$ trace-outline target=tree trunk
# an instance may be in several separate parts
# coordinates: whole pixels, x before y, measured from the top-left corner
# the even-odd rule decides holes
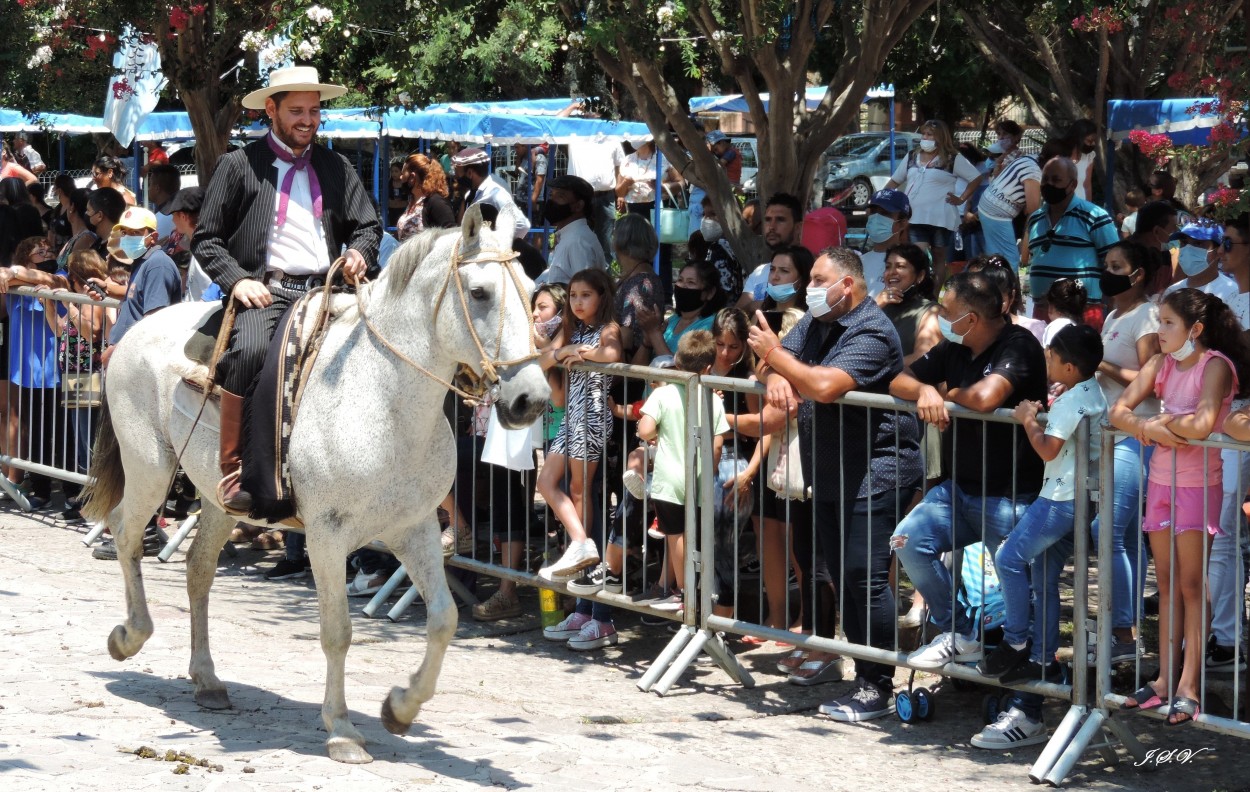
[[[195,158],[200,186],[206,186],[216,168],[218,159],[226,152],[230,133],[240,116],[240,107],[236,101],[220,106],[221,99],[215,86],[203,85],[193,88],[179,88],[179,94],[185,106],[196,139]]]

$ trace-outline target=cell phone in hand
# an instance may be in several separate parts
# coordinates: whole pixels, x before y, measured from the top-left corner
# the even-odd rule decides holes
[[[107,292],[99,285],[89,281],[86,286],[91,292],[102,298],[107,298],[108,296]]]
[[[776,310],[770,310],[768,311],[763,311],[764,316],[767,324],[773,333],[780,333],[782,326],[783,312]]]

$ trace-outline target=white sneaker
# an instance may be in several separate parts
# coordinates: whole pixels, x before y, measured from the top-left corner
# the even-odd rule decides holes
[[[992,750],[1007,750],[1046,742],[1048,738],[1047,730],[1042,722],[1029,719],[1020,709],[1013,707],[1007,711],[1000,713],[996,722],[987,726],[970,740],[974,747]]]
[[[549,566],[541,568],[537,573],[541,578],[552,581],[559,579],[566,580],[575,577],[581,570],[599,563],[600,557],[595,544],[590,538],[582,542],[574,542],[570,544],[560,559],[555,563]]]
[[[898,625],[901,628],[918,628],[923,624],[924,607],[912,607],[905,615],[899,618]]]
[[[579,634],[583,626],[591,620],[590,615],[574,612],[556,625],[544,628],[543,637],[548,640],[557,641],[566,641]]]
[[[638,500],[643,500],[646,487],[645,479],[635,471],[631,470],[626,470],[622,475],[622,482],[625,489]]]
[[[618,643],[618,635],[612,623],[605,623],[590,618],[582,627],[576,636],[571,637],[567,643],[568,648],[581,651],[601,648]]]
[[[980,643],[953,632],[946,632],[939,635],[928,644],[908,654],[907,662],[914,667],[922,669],[941,669],[951,662],[966,663],[975,663],[981,661],[982,653]]]

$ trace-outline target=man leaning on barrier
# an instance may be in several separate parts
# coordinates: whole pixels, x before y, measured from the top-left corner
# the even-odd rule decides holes
[[[985,541],[987,552],[994,552],[1041,489],[1043,464],[1018,425],[988,422],[970,417],[956,419],[944,438],[945,467],[952,477],[933,488],[898,526],[891,543],[909,577],[929,605],[930,619],[943,633],[908,656],[908,663],[917,668],[940,669],[950,662],[978,662],[982,655],[974,621],[952,594],[952,578],[941,557],[944,552]],[[952,278],[940,301],[939,323],[944,339],[890,384],[891,395],[916,402],[920,418],[945,430],[953,423],[944,402],[948,401],[980,413],[1014,407],[1024,400],[1045,402],[1048,394],[1044,352],[1033,334],[1004,316],[1001,292],[984,274],[964,272]]]
[[[812,267],[807,296],[809,312],[780,342],[759,313],[756,327],[751,327],[748,342],[761,360],[761,376],[768,390],[763,432],[778,431],[797,405],[803,473],[812,488],[815,524],[828,569],[840,571],[836,576],[847,642],[889,649],[894,635],[895,603],[889,584],[889,539],[892,528],[920,488],[924,472],[919,450],[920,426],[910,413],[833,404],[852,391],[887,394],[891,380],[903,370],[902,346],[892,323],[868,295],[861,260],[847,248],[832,248],[824,251]],[[819,711],[837,721],[855,722],[883,716],[893,712],[893,668],[886,663],[856,660],[857,689],[821,706]],[[817,453],[823,462],[837,458],[836,464],[813,464]]]

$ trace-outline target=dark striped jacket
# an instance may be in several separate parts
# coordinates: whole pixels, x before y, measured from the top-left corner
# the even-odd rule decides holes
[[[276,216],[277,171],[274,167],[276,157],[263,138],[222,157],[207,187],[196,231],[192,240],[192,251],[198,263],[227,296],[239,280],[251,278],[263,281],[268,257],[268,241]],[[371,279],[377,276],[377,256],[381,232],[377,211],[355,171],[344,157],[314,143],[312,147],[312,166],[317,175],[323,198],[322,223],[330,261],[337,259],[344,246],[357,250],[369,265],[368,275]]]

